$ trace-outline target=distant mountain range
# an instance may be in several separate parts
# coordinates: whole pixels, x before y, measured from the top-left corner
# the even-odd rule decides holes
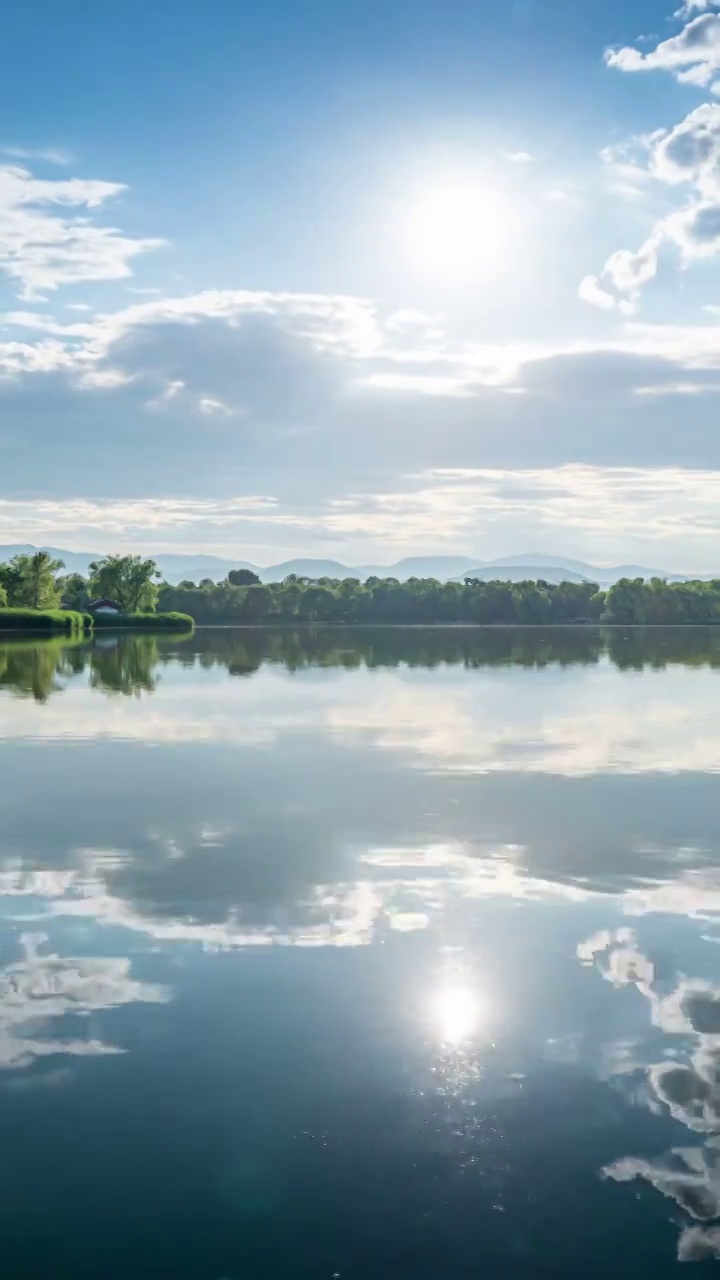
[[[519,582],[538,579],[555,584],[562,582],[580,583],[590,581],[597,584],[597,577],[588,576],[571,569],[545,563],[535,566],[526,564],[518,565],[482,564],[453,577],[450,581],[463,582],[467,576],[487,582],[500,579],[512,582]]]
[[[662,578],[672,581],[699,579],[708,580],[720,574],[679,574],[637,565],[598,566],[565,557],[534,553],[527,553],[485,561],[459,556],[408,557],[389,565],[348,566],[334,560],[296,559],[265,567],[246,561],[206,555],[178,554],[158,555],[154,557],[165,579],[174,584],[186,579],[197,582],[206,577],[217,582],[223,580],[231,569],[248,568],[257,573],[263,582],[281,581],[290,574],[314,578],[324,577],[341,578],[353,577],[363,580],[371,576],[394,577],[403,580],[413,577],[433,578],[444,581],[462,581],[467,575],[488,581],[494,579],[514,581],[543,579],[549,582],[569,581],[573,582],[590,581],[606,587],[623,577]],[[0,561],[6,561],[18,554],[31,554],[40,549],[63,561],[67,572],[78,572],[85,575],[91,562],[101,558],[104,553],[76,552],[50,547],[39,548],[26,544],[0,546]]]

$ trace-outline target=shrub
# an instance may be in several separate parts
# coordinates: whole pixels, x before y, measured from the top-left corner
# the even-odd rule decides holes
[[[73,610],[36,610],[25,608],[1,608],[0,613],[0,631],[23,630],[62,632],[69,634],[75,634],[87,629],[86,615]]]
[[[102,614],[95,614],[93,620],[96,631],[102,629],[164,631],[169,630],[176,631],[191,630],[194,625],[193,619],[187,614],[179,612],[170,612],[166,613]]]

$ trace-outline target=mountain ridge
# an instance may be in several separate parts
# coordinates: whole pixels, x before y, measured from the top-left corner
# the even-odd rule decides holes
[[[247,568],[257,573],[263,582],[279,581],[291,574],[309,577],[354,577],[364,581],[369,576],[394,577],[405,580],[413,576],[462,581],[465,576],[517,581],[524,577],[552,581],[592,581],[605,588],[622,577],[663,578],[670,581],[710,580],[720,574],[681,574],[630,564],[599,566],[568,557],[529,552],[483,561],[472,557],[443,555],[406,557],[389,565],[348,566],[331,559],[300,557],[263,567],[249,561],[203,554],[179,553],[160,554],[153,557],[166,580],[174,585],[185,579],[197,582],[204,578],[222,581],[231,569]],[[104,554],[100,552],[77,552],[49,546],[38,547],[31,544],[0,545],[0,563],[18,554],[32,554],[40,549],[63,561],[67,571],[87,574],[89,564]]]

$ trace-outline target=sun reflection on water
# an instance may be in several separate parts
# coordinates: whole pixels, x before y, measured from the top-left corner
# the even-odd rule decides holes
[[[434,995],[432,1008],[435,1024],[442,1040],[447,1045],[458,1046],[472,1037],[482,1028],[486,1013],[486,1008],[477,991],[467,984],[460,982],[450,982],[441,987]]]

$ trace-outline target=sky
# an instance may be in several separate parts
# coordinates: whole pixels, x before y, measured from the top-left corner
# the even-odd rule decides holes
[[[720,0],[690,0],[674,14],[668,0],[507,0],[500,6],[469,0],[272,0],[249,6],[230,0],[125,0],[113,7],[41,0],[6,14],[0,102],[0,544],[31,542],[93,551],[210,552],[267,565],[298,555],[377,564],[416,554],[466,554],[485,559],[532,550],[608,563],[631,560],[679,571],[720,571],[720,142]]]

